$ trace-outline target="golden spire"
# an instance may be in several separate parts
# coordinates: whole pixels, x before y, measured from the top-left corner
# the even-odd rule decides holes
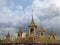
[[[56,35],[52,26],[53,26],[51,23],[51,30],[50,35]]]
[[[51,22],[50,26],[51,24],[51,30],[50,35],[56,35],[53,28],[53,24]]]
[[[34,19],[32,14],[32,20],[30,24],[29,23],[29,27],[32,26],[38,27],[35,25]],[[32,11],[33,13],[33,10]]]
[[[33,17],[33,9],[32,11],[32,19],[31,24],[35,24]]]
[[[52,28],[51,29],[50,35],[56,35]]]
[[[33,20],[33,16],[32,14],[32,19],[31,24],[34,24],[35,26],[34,18]]]
[[[9,31],[7,35],[6,36],[6,37],[10,37]]]
[[[22,28],[20,28],[18,32],[18,33],[22,33]]]
[[[34,20],[32,15],[32,20],[30,24],[29,23],[29,27],[33,26],[37,27],[34,21]]]
[[[42,25],[41,23],[40,32],[45,32],[42,26]]]

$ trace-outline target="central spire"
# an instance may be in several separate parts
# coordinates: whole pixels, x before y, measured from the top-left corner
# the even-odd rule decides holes
[[[32,19],[31,24],[35,24],[33,17],[33,9],[32,11]]]
[[[34,24],[35,26],[34,18],[33,20],[33,16],[32,14],[32,19],[31,24]]]
[[[30,25],[29,23],[29,27],[33,26],[37,27],[34,21],[33,14],[33,9],[32,11],[32,19]]]
[[[37,27],[34,21],[33,17],[32,15],[32,20],[30,24],[29,23],[29,27],[32,26],[33,26]]]

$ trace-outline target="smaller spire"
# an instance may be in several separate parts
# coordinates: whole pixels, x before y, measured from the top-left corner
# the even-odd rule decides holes
[[[50,36],[51,35],[56,35],[54,31],[53,32],[53,28],[51,28]]]
[[[22,33],[22,28],[20,28],[18,32],[18,33]]]
[[[41,23],[40,32],[45,32],[42,26],[42,25]]]
[[[11,35],[10,34],[9,31],[7,35],[6,34],[7,37]]]

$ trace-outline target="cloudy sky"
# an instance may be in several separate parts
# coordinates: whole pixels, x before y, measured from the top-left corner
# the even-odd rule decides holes
[[[39,33],[40,26],[42,23],[44,30],[45,28],[46,33],[48,34],[51,30],[52,27],[53,29],[56,33],[56,34],[58,37],[59,39],[60,37],[59,38],[60,34],[60,0],[0,0],[0,37],[5,37],[5,36],[9,31],[11,35],[11,36],[15,37],[16,33],[17,33],[19,28],[23,28],[21,29],[25,32],[28,32],[28,26],[31,21],[32,15],[33,13],[34,20],[36,24],[38,27],[37,29]],[[32,10],[33,8],[33,12],[32,14]]]

